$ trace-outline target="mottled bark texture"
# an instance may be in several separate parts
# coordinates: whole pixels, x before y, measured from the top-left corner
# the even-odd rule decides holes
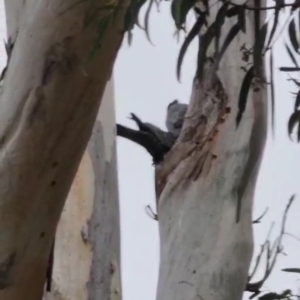
[[[88,147],[83,157],[60,219],[56,234],[54,264],[52,279],[52,288],[50,293],[45,292],[44,300],[72,299],[77,300],[93,300],[104,299],[117,300],[121,299],[120,266],[120,238],[118,192],[115,134],[115,117],[113,97],[113,85],[110,81],[103,97],[99,112]]]
[[[124,21],[124,11],[128,2],[124,1],[117,14],[110,20],[99,45],[93,56],[89,56],[96,47],[95,42],[99,37],[99,27],[104,18],[103,9],[89,25],[85,26],[90,15],[97,7],[107,4],[106,0],[90,1],[57,0],[45,1],[25,1],[6,0],[8,35],[13,37],[14,47],[4,80],[4,87],[0,105],[0,135],[1,139],[0,162],[0,199],[0,298],[8,300],[40,300],[42,297],[49,254],[57,224],[66,199],[83,154],[89,140],[106,84],[110,76],[113,64],[121,43]],[[99,159],[105,166],[105,155],[99,151]]]
[[[267,109],[267,95],[264,87],[257,92],[250,92],[247,107],[240,125],[237,130],[235,122],[237,112],[240,87],[245,74],[240,67],[245,66],[240,48],[243,43],[251,47],[254,41],[253,25],[253,15],[249,13],[247,17],[247,33],[238,35],[227,50],[221,62],[217,78],[213,76],[212,67],[207,61],[203,79],[195,78],[191,100],[184,125],[179,139],[160,165],[156,169],[156,189],[158,200],[158,216],[160,235],[160,268],[157,295],[157,300],[240,300],[247,282],[247,277],[253,249],[253,238],[251,218],[255,183],[266,139]],[[241,183],[241,178],[250,162],[253,168],[249,179],[246,183],[247,188],[242,200],[241,219],[236,224],[237,191]],[[229,30],[236,22],[235,18],[227,19],[222,29],[220,43],[222,43]],[[211,21],[215,18],[219,5],[212,5],[210,13]],[[249,161],[250,153],[255,153],[253,161]],[[208,54],[213,54],[213,42]]]

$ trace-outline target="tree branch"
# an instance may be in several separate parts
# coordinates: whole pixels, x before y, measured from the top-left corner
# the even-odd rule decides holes
[[[269,236],[267,239],[263,245],[262,244],[261,250],[258,256],[257,255],[256,263],[253,270],[251,274],[248,278],[248,283],[247,283],[245,291],[252,292],[250,299],[252,299],[262,292],[260,290],[264,283],[268,279],[274,268],[278,256],[282,251],[282,239],[285,232],[285,228],[287,217],[288,212],[295,198],[294,194],[289,200],[284,213],[280,232],[272,247],[270,245]],[[266,248],[266,266],[265,273],[262,279],[256,282],[252,283],[249,282],[255,274],[257,270],[261,260],[262,256],[265,251]]]
[[[117,135],[119,136],[127,139],[138,144],[147,150],[148,153],[152,156],[154,164],[156,164],[162,161],[164,157],[164,156],[170,149],[169,145],[162,144],[162,142],[155,136],[149,132],[142,131],[138,130],[134,130],[132,129],[119,124],[117,124]]]
[[[221,2],[225,2],[237,7],[242,7],[248,10],[255,11],[265,11],[274,9],[278,9],[278,6],[270,6],[257,8],[250,6],[246,4],[238,4],[231,1],[228,1],[226,0]],[[296,7],[295,7],[295,3],[291,3],[289,4],[285,4],[280,7],[280,8],[289,7],[293,7],[298,8]]]

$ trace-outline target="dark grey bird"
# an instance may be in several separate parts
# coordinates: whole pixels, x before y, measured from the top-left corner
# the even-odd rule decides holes
[[[178,138],[180,134],[183,124],[186,113],[188,108],[187,104],[180,103],[178,100],[175,100],[169,104],[167,109],[166,124],[168,131]]]
[[[130,118],[135,121],[139,128],[139,130],[135,130],[124,126],[117,123],[117,135],[123,137],[132,141],[138,144],[146,149],[153,159],[153,164],[157,164],[162,161],[164,156],[171,148],[177,139],[170,133],[162,130],[153,124],[147,123],[142,122],[136,115],[132,113]]]
[[[138,144],[146,149],[153,159],[153,164],[157,164],[162,161],[164,157],[170,150],[176,141],[181,131],[182,126],[184,121],[184,118],[188,105],[179,103],[177,99],[168,105],[167,111],[166,124],[168,131],[165,131],[154,125],[150,123],[145,123],[140,120],[135,114],[131,113],[131,119],[136,122],[140,130],[135,130],[131,129],[117,123],[117,135],[128,139]]]

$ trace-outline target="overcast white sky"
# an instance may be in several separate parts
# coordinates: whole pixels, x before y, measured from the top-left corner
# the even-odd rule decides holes
[[[173,36],[174,28],[168,3],[162,3],[159,14],[155,11],[151,14],[150,25],[151,34],[154,46],[147,41],[143,32],[139,29],[134,30],[133,44],[130,48],[126,39],[117,59],[114,72],[115,82],[116,110],[118,122],[130,126],[135,125],[127,118],[130,112],[134,112],[144,120],[163,127],[167,104],[176,98],[183,102],[188,103],[191,91],[191,85],[195,64],[196,47],[195,43],[186,56],[184,61],[182,77],[182,84],[178,83],[175,76],[175,65],[180,45]],[[151,300],[155,298],[158,273],[159,249],[158,224],[146,215],[144,207],[149,204],[155,209],[154,185],[154,172],[149,155],[141,148],[130,142],[119,138],[118,145],[119,184],[120,195],[122,244],[122,269],[123,291],[124,300]],[[284,74],[276,72],[276,132],[275,141],[269,137],[256,191],[254,216],[261,214],[266,206],[270,207],[269,211],[262,224],[255,226],[255,237],[257,248],[264,240],[272,221],[281,222],[282,214],[289,197],[294,193],[299,194],[300,162],[300,145],[291,142],[287,135],[286,124],[293,107],[294,101],[291,91],[295,91],[294,87],[287,83]],[[277,268],[266,285],[266,289],[274,289],[279,292],[286,288],[298,288],[297,275],[280,272],[281,267],[300,267],[300,242],[287,236],[284,240],[286,256],[281,256],[278,261]],[[287,230],[300,238],[300,194],[292,208],[287,225]],[[275,50],[276,66],[291,65],[280,39]],[[0,0],[0,31],[1,39],[5,38],[5,28],[3,0]],[[4,53],[3,45],[0,44],[0,67],[2,68],[6,60]],[[275,236],[279,228],[275,227],[273,232]]]

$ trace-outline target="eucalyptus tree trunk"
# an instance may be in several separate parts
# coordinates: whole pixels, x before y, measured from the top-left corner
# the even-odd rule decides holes
[[[0,299],[11,300],[38,300],[42,298],[48,260],[55,232],[64,204],[93,128],[106,84],[110,77],[113,64],[123,36],[124,14],[127,3],[125,0],[117,11],[114,6],[111,11],[99,14],[87,25],[91,12],[95,12],[95,6],[112,5],[111,1],[77,1],[70,0],[32,1],[6,0],[6,7],[8,36],[14,41],[14,46],[5,77],[0,107],[0,133],[1,139],[0,162],[0,192]],[[95,149],[90,149],[89,157],[83,157],[87,168],[95,167],[95,158],[98,165],[106,168],[108,157],[102,148],[96,155]],[[111,269],[118,274],[118,255],[117,250],[110,258],[112,265]],[[87,229],[87,243],[98,245],[95,241],[95,229]],[[91,280],[87,288],[92,290],[91,295],[98,295]],[[99,37],[99,26],[104,26],[103,21],[106,25],[103,35]],[[91,216],[91,226],[96,226],[94,216]],[[88,267],[93,278],[95,269]],[[91,210],[92,201],[85,208]],[[96,135],[106,134],[106,129]],[[101,46],[95,44],[100,38]],[[112,158],[115,151],[111,150]]]
[[[108,299],[115,300],[121,299],[120,269],[120,240],[118,190],[115,133],[115,120],[113,86],[112,80],[107,85],[91,138],[78,170],[59,222],[56,233],[51,292],[45,292],[45,300],[73,299],[78,300]]]
[[[240,66],[245,66],[240,49],[245,42],[250,48],[254,44],[254,25],[252,12],[247,14],[247,32],[236,37],[227,50],[220,64],[218,75],[219,81],[214,79],[211,65],[207,62],[202,79],[195,77],[191,99],[184,126],[178,141],[165,158],[163,163],[156,168],[156,189],[158,201],[158,216],[160,236],[160,268],[157,295],[157,300],[241,300],[247,281],[248,272],[253,250],[253,237],[251,217],[255,184],[266,138],[267,114],[266,104],[267,94],[265,87],[249,94],[247,107],[240,125],[236,129],[236,120],[240,87],[245,74]],[[240,221],[236,223],[238,192],[241,185],[246,187],[241,206]],[[236,18],[227,19],[222,28],[220,44],[222,43],[229,30],[236,22]],[[210,12],[210,21],[214,20],[219,7],[212,4]]]

